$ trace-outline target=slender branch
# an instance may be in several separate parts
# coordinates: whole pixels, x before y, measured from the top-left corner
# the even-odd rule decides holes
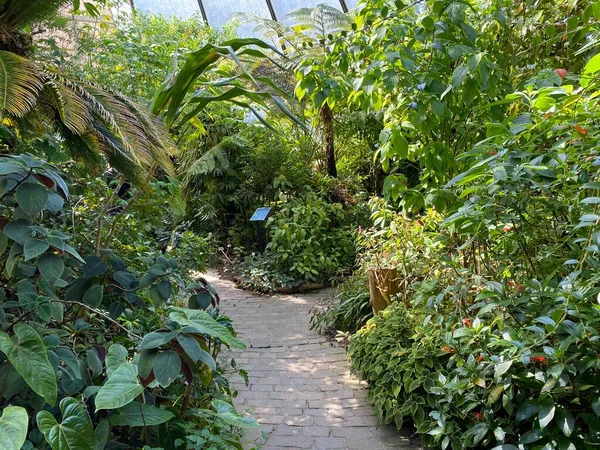
[[[104,243],[105,248],[108,248],[110,242],[116,230],[117,225],[119,221],[125,214],[140,196],[142,192],[142,189],[138,188],[137,192],[134,195],[119,213],[113,219],[109,233]],[[157,167],[157,163],[153,163],[149,170],[148,177],[147,175],[146,183],[150,182],[154,176]]]
[[[124,183],[123,177],[121,177],[118,185],[105,205],[102,209],[97,219],[98,223],[98,227],[97,231],[95,247],[95,255],[99,255],[100,251],[102,230],[103,230],[103,219],[114,202],[120,190]]]
[[[142,339],[142,337],[131,331],[125,327],[117,321],[111,318],[99,310],[83,303],[78,301],[74,301],[52,300],[56,303],[61,303],[71,305],[77,305],[82,307],[102,317],[106,321],[110,322],[129,334],[131,336],[137,339]]]

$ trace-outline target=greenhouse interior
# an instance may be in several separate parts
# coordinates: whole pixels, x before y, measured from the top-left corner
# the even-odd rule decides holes
[[[600,444],[600,0],[0,0],[0,450],[596,450]]]

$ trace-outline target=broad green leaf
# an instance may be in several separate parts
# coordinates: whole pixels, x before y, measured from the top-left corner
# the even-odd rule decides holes
[[[494,377],[498,378],[499,377],[503,375],[509,370],[512,365],[513,361],[509,360],[510,361],[505,361],[500,363],[495,366],[494,371]]]
[[[54,405],[57,397],[57,383],[54,370],[48,358],[47,351],[40,336],[31,326],[24,324],[15,324],[14,329],[15,334],[12,338],[7,334],[0,331],[0,350],[6,355],[8,359],[32,390],[45,399],[48,404]]]
[[[89,278],[97,276],[104,275],[108,269],[108,265],[101,258],[97,256],[90,256],[85,259],[84,272],[84,276]]]
[[[108,420],[103,420],[105,421],[100,422],[96,428],[94,432],[94,436],[95,442],[94,450],[105,450],[106,445],[109,437],[110,425]]]
[[[28,239],[24,245],[24,260],[27,261],[36,257],[44,253],[49,248],[49,244],[47,242],[37,239]]]
[[[159,350],[155,349],[143,350],[141,352],[137,363],[138,365],[138,373],[141,379],[146,379],[150,374],[159,354]]]
[[[58,423],[54,416],[49,411],[40,411],[37,416],[37,422],[40,430],[44,435],[46,440],[53,450],[94,450],[95,442],[94,429],[87,411],[86,407],[73,398],[67,397],[60,402],[60,409],[62,416],[62,422]]]
[[[556,410],[556,418],[555,420],[561,430],[566,437],[570,437],[574,430],[575,424],[575,420],[573,416],[570,411],[563,407],[558,407]]]
[[[164,302],[164,300],[158,289],[158,285],[155,284],[151,286],[149,290],[150,298],[153,304],[156,308],[160,307]]]
[[[48,200],[48,190],[42,184],[25,182],[20,185],[15,192],[15,196],[20,208],[27,214],[31,216],[34,216],[40,213],[44,208]]]
[[[600,54],[597,54],[591,58],[588,62],[584,68],[581,79],[581,87],[587,87],[592,81],[600,70]]]
[[[99,284],[95,284],[90,287],[85,293],[83,297],[83,302],[88,305],[95,307],[99,306],[103,298],[104,286]]]
[[[158,283],[157,288],[160,295],[164,301],[168,301],[172,294],[173,294],[173,290],[170,282],[165,280]]]
[[[120,366],[109,377],[107,381],[98,392],[95,399],[96,411],[104,409],[115,409],[120,408],[130,403],[143,392],[143,387],[140,383],[138,377],[137,366],[133,363],[125,363]]]
[[[237,411],[230,403],[219,399],[214,399],[211,403],[212,408],[216,411],[218,418],[230,425],[241,428],[255,428],[259,426],[258,422],[254,418],[242,416]]]
[[[140,346],[140,350],[146,350],[156,348],[166,344],[172,340],[177,336],[178,332],[168,331],[156,331],[148,334],[144,337]]]
[[[134,402],[119,410],[118,414],[111,416],[110,421],[112,425],[119,426],[129,426],[133,427],[150,426],[158,425],[171,420],[175,415],[169,411],[149,405],[138,402]]]
[[[110,377],[119,367],[127,362],[128,353],[126,348],[119,344],[114,344],[109,347],[105,360],[106,368],[107,372],[107,376]]]
[[[57,255],[48,253],[41,256],[37,262],[37,266],[39,270],[42,277],[52,286],[56,283],[61,276],[64,271],[64,263],[62,259]]]
[[[519,441],[520,444],[529,444],[538,441],[542,436],[542,431],[538,429],[533,429],[524,433],[521,437]]]
[[[206,312],[202,310],[193,310],[181,308],[173,308],[169,315],[170,319],[178,323],[183,326],[187,326],[196,332],[218,338],[224,343],[233,347],[241,349],[245,348],[244,344],[233,336],[228,328],[220,324]]]
[[[554,417],[556,409],[555,404],[552,398],[547,398],[540,403],[540,408],[538,413],[538,417],[540,426],[540,429],[544,429],[552,420]]]
[[[20,450],[27,438],[28,424],[29,421],[27,412],[24,408],[16,406],[8,406],[3,409],[2,415],[0,418],[0,445],[3,450]]]
[[[213,358],[209,353],[202,349],[198,341],[193,336],[181,334],[176,337],[179,343],[185,352],[195,364],[200,361],[209,367],[212,371],[216,371],[216,364]]]
[[[469,72],[469,67],[467,66],[458,66],[453,72],[451,80],[451,86],[455,88],[461,85],[463,82],[466,76]]]
[[[157,382],[163,387],[167,387],[177,378],[181,371],[181,360],[178,354],[174,351],[166,351],[160,353],[156,361],[153,366],[153,371]]]
[[[32,235],[31,224],[28,220],[20,219],[9,223],[5,226],[3,231],[6,236],[16,242],[23,245],[26,241]]]

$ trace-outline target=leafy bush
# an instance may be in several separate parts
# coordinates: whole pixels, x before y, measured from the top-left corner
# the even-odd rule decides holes
[[[280,272],[288,273],[298,279],[311,281],[328,279],[351,267],[354,263],[355,251],[351,228],[346,224],[347,214],[339,204],[331,204],[312,195],[307,195],[302,198],[288,203],[269,219],[267,225],[269,229],[270,241],[267,246],[266,253],[274,268]]]
[[[231,393],[223,375],[226,370],[216,359],[223,347],[242,347],[227,318],[220,315],[217,306],[218,297],[212,288],[203,282],[184,284],[177,261],[163,257],[140,259],[146,269],[138,272],[110,250],[83,257],[69,244],[74,240],[55,226],[65,221],[64,205],[69,199],[69,187],[56,169],[42,160],[24,154],[2,157],[0,182],[4,187],[0,252],[3,263],[0,317],[0,370],[3,382],[0,406],[15,405],[3,413],[15,418],[14,442],[2,444],[13,450],[23,446],[61,450],[67,447],[55,430],[77,427],[78,433],[69,438],[69,447],[84,448],[102,447],[119,442],[136,448],[146,444],[170,449],[201,448],[202,428],[211,427],[211,433],[226,442],[221,448],[241,448],[234,428],[252,426],[253,422],[238,415],[227,402]],[[191,429],[186,418],[189,413],[199,418]],[[185,300],[185,294],[190,309],[175,306]]]
[[[323,308],[319,307],[314,309],[311,319],[311,329],[315,329],[322,333],[329,331],[348,332],[353,333],[360,329],[372,316],[372,310],[369,293],[368,281],[364,275],[355,274],[344,281],[338,288],[333,298],[328,301]]]

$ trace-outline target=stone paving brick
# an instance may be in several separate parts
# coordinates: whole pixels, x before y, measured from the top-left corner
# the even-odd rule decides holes
[[[367,385],[351,376],[344,349],[335,346],[325,338],[310,330],[310,310],[327,292],[271,297],[257,296],[235,289],[232,283],[218,279],[217,275],[209,273],[206,278],[215,286],[222,300],[221,308],[232,319],[239,338],[247,344],[247,349],[226,356],[233,356],[238,364],[248,372],[249,387],[239,375],[231,378],[231,387],[240,393],[234,401],[241,411],[252,410],[261,425],[259,429],[249,431],[245,437],[244,448],[248,449],[260,444],[261,450],[321,449],[374,450],[420,450],[416,441],[411,441],[409,432],[398,433],[393,427],[377,428],[374,410],[367,402]],[[267,433],[267,440],[263,439],[262,432]]]

